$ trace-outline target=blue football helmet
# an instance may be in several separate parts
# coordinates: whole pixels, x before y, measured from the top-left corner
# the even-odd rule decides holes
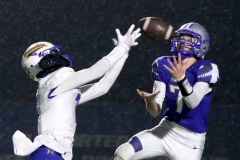
[[[181,55],[181,56],[183,59],[188,57],[191,56],[198,58],[203,59],[206,54],[209,50],[210,43],[210,39],[209,35],[207,31],[204,27],[199,24],[194,22],[190,22],[183,25],[176,31],[175,30],[176,36],[176,37],[172,39],[171,44],[171,51],[175,52],[176,56],[179,52]],[[183,38],[181,38],[182,35],[186,35],[190,36],[192,40],[187,40]],[[189,46],[189,49],[187,50],[182,46]]]

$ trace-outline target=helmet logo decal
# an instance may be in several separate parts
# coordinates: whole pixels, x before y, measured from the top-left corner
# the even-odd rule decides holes
[[[27,59],[29,56],[29,54],[33,52],[46,46],[48,45],[45,44],[38,44],[32,48],[28,51],[24,52],[23,57]]]

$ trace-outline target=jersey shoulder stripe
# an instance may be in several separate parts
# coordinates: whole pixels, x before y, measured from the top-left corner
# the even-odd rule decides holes
[[[219,73],[218,66],[214,63],[210,61],[206,61],[206,60],[202,62],[199,67],[197,73],[197,81],[200,82],[205,82],[214,84],[215,83],[219,80]]]

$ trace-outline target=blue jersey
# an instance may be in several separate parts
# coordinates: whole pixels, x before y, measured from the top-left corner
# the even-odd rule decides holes
[[[206,132],[207,128],[206,126],[210,105],[212,95],[212,91],[206,94],[200,102],[196,108],[192,109],[189,108],[184,101],[176,81],[168,71],[163,66],[164,64],[171,68],[168,63],[167,59],[169,59],[173,62],[172,57],[168,56],[164,56],[156,59],[152,65],[152,76],[155,80],[160,81],[166,84],[166,88],[165,103],[167,107],[166,111],[164,113],[164,118],[170,121],[173,121],[189,130],[199,133]],[[201,59],[198,60],[187,69],[185,74],[189,82],[192,86],[197,82],[205,82],[210,84],[208,85],[212,85],[217,82],[219,78],[219,74],[218,70],[217,65],[212,62],[208,60]]]

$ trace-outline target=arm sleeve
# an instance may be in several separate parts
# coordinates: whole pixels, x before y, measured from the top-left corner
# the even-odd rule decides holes
[[[190,95],[183,97],[185,102],[189,108],[193,109],[197,107],[203,98],[206,94],[212,91],[212,84],[216,84],[219,79],[219,71],[217,65],[214,63],[209,62],[200,66],[197,72],[197,82],[194,84],[192,92]]]
[[[155,101],[158,105],[158,106],[160,109],[161,111],[163,103],[165,96],[166,91],[166,87],[165,83],[158,81],[154,81],[153,89],[153,93],[160,91],[160,93],[155,97]]]
[[[162,70],[160,69],[162,65],[163,58],[159,57],[161,58],[156,59],[152,64],[152,70],[151,74],[154,79],[155,79],[153,87],[153,93],[160,91],[160,93],[155,97],[155,101],[160,109],[161,111],[163,103],[165,97],[166,91],[166,84],[164,82]]]
[[[106,56],[104,57],[88,69],[84,69],[80,71],[72,73],[69,77],[60,84],[51,94],[53,96],[55,96],[65,92],[73,89],[78,88],[83,85],[99,78],[103,76],[121,57],[124,57],[126,59],[127,56],[128,58],[128,53],[126,49],[125,48],[121,46],[117,46]]]
[[[196,108],[200,102],[206,94],[212,91],[212,89],[209,84],[210,83],[202,82],[198,82],[194,84],[193,88],[193,92],[189,95],[185,97],[183,97],[184,100],[188,107],[192,109]]]
[[[99,80],[99,82],[89,85],[84,88],[84,90],[81,95],[81,98],[78,104],[81,104],[96,98],[101,96],[107,93],[112,86],[115,81],[117,78],[127,58],[123,57],[105,74],[105,76]],[[81,90],[82,92],[82,89]]]

